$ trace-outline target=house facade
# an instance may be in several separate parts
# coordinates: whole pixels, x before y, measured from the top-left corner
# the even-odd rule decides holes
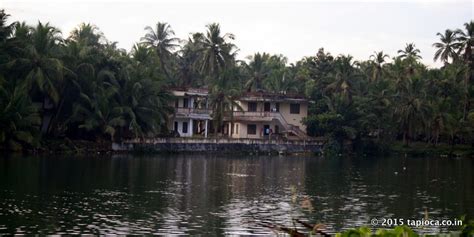
[[[302,122],[307,115],[308,109],[308,101],[302,96],[271,93],[259,92],[254,92],[250,93],[245,93],[236,101],[240,105],[241,109],[235,109],[232,120],[228,122],[229,129],[226,130],[231,138],[238,138],[269,139],[274,138],[303,139],[307,138],[306,132],[306,127]]]
[[[223,128],[219,132],[225,136],[230,138],[269,139],[278,139],[282,138],[295,140],[308,138],[306,134],[306,127],[301,121],[307,116],[308,108],[308,102],[303,96],[295,95],[261,92],[248,92],[235,99],[240,108],[235,108],[231,115],[226,116]],[[173,90],[172,94],[176,97],[173,105],[175,112],[170,118],[169,129],[174,131],[182,137],[207,137],[212,133],[217,132],[213,128],[211,115],[212,111],[209,107],[209,95],[207,90],[190,88],[179,90]]]
[[[209,109],[208,98],[208,91],[205,89],[200,89],[188,88],[190,89],[172,90],[171,92],[175,99],[170,106],[174,107],[175,113],[170,118],[168,125],[169,130],[179,134],[180,137],[190,137],[197,136],[208,137],[209,133],[209,129],[211,126],[211,115],[212,111]]]

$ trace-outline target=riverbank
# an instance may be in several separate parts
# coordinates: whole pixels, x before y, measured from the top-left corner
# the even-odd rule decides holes
[[[65,138],[60,140],[56,139],[48,139],[41,142],[41,146],[37,148],[31,149],[27,149],[25,153],[32,154],[85,154],[90,155],[112,153],[117,153],[112,150],[112,142],[105,140],[94,141],[86,140],[72,140],[68,138]]]
[[[310,154],[321,154],[326,144],[321,139],[316,141],[288,141],[284,142],[268,141],[241,141],[230,139],[218,139],[212,138],[202,141],[190,138],[167,138],[148,140],[143,142],[137,141],[126,143],[115,143],[105,140],[94,141],[84,140],[73,140],[66,138],[60,140],[56,139],[43,141],[39,148],[26,150],[25,153],[32,154],[82,154],[93,155],[97,154],[138,153],[232,153],[255,154],[299,154],[303,153]],[[384,149],[383,154],[388,155],[398,155],[418,157],[422,156],[443,157],[474,157],[474,149],[469,145],[459,145],[439,144],[436,146],[424,143],[416,142],[406,146],[401,142],[395,142]],[[375,152],[364,147],[365,148],[354,153],[370,155],[377,155],[380,151]]]
[[[174,153],[235,153],[258,154],[311,154],[320,153],[325,142],[317,139],[303,140],[277,140],[247,139],[215,138],[155,138],[153,139],[134,139],[112,144],[112,150],[128,152],[132,151],[137,152],[153,153],[157,152]]]
[[[431,144],[424,143],[418,142],[413,143],[408,146],[405,145],[401,142],[396,142],[390,146],[390,153],[409,155],[407,156],[428,156],[451,157],[474,157],[474,148],[470,145],[463,145],[459,144],[455,145],[446,144],[442,143],[435,146]]]

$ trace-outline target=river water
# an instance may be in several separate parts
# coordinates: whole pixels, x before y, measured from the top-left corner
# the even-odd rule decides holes
[[[268,225],[293,227],[292,219],[298,219],[312,224],[322,223],[330,233],[361,226],[370,226],[371,218],[438,219],[452,220],[464,214],[474,216],[474,159],[383,157],[340,157],[336,158],[269,156],[256,157],[220,155],[164,155],[142,156],[120,155],[116,156],[76,157],[0,157],[0,234],[38,233],[43,234],[76,234],[83,233],[106,234],[156,234],[247,235],[274,234]],[[436,232],[457,229],[452,227],[424,227],[416,229],[421,232]]]

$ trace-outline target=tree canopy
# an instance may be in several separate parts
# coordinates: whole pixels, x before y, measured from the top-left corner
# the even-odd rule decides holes
[[[421,63],[420,51],[414,43],[408,43],[391,57],[381,50],[373,52],[366,60],[357,61],[350,55],[333,55],[321,48],[314,55],[289,64],[285,56],[258,52],[248,57],[246,61],[237,60],[238,47],[234,44],[235,36],[230,33],[222,33],[219,23],[211,23],[184,39],[176,38],[171,25],[162,21],[146,27],[142,37],[130,51],[117,48],[117,43],[109,41],[96,25],[82,22],[68,35],[48,23],[39,22],[33,26],[19,22],[9,22],[7,13],[0,9],[0,148],[17,150],[40,147],[43,140],[61,138],[117,141],[122,139],[152,137],[167,135],[167,118],[173,111],[169,89],[175,87],[195,87],[208,88],[210,92],[210,105],[214,110],[212,116],[217,126],[221,125],[225,115],[236,108],[232,98],[248,91],[264,91],[286,94],[304,94],[310,101],[308,117],[304,120],[309,135],[328,138],[333,146],[340,147],[347,143],[358,144],[368,141],[387,144],[399,140],[408,145],[415,141],[435,145],[441,142],[452,144],[474,144],[474,129],[472,35],[474,23],[470,21],[458,29],[449,29],[436,34],[440,40],[432,45],[437,50],[433,58],[445,64],[440,68],[429,68]]]

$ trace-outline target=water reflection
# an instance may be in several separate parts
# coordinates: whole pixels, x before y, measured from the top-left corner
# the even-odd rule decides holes
[[[473,159],[395,158],[351,158],[329,159],[310,157],[241,157],[189,155],[143,157],[121,156],[95,158],[77,157],[9,157],[0,159],[0,233],[78,234],[82,233],[103,234],[176,234],[229,235],[266,235],[274,233],[261,225],[265,223],[292,226],[292,219],[299,219],[311,223],[324,223],[327,229],[334,231],[368,224],[371,217],[422,218],[428,213],[430,218],[452,219],[463,214],[474,215],[473,198],[473,172],[474,163]],[[435,228],[426,228],[421,231],[430,232],[444,230]]]

